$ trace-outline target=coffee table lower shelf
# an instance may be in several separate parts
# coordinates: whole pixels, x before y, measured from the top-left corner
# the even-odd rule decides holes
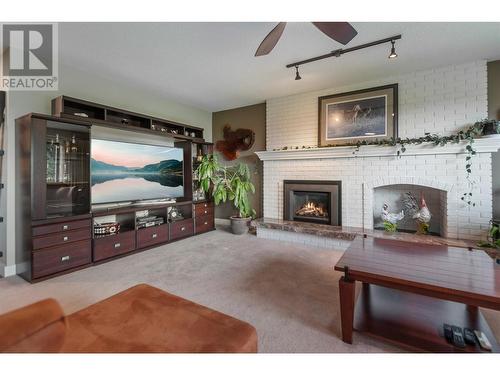
[[[484,352],[477,343],[476,348],[468,345],[465,349],[456,348],[445,340],[443,330],[443,323],[480,330],[486,334],[492,346],[494,352],[500,352],[500,348],[490,328],[478,308],[465,305],[460,303],[452,302],[382,287],[375,285],[363,284],[363,288],[357,300],[354,319],[354,329],[413,351],[430,352]]]

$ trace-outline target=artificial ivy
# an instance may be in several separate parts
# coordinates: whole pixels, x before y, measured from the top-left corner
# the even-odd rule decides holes
[[[436,134],[426,133],[423,137],[413,138],[393,138],[380,140],[370,141],[365,140],[354,143],[350,143],[339,145],[310,147],[312,146],[303,146],[285,147],[274,149],[272,151],[311,149],[326,147],[336,147],[355,146],[353,153],[355,156],[362,146],[374,145],[381,146],[391,146],[395,147],[400,146],[397,152],[399,158],[406,150],[406,145],[419,145],[423,143],[431,143],[437,146],[444,146],[447,144],[456,144],[462,141],[467,141],[466,152],[467,153],[465,166],[466,176],[470,187],[470,191],[462,195],[462,200],[469,205],[476,206],[472,199],[472,188],[475,183],[471,178],[472,168],[472,159],[476,154],[473,145],[475,137],[482,135],[485,127],[492,127],[496,133],[500,133],[500,121],[494,120],[482,120],[472,125],[465,130],[458,131],[456,134],[445,136],[440,136]]]

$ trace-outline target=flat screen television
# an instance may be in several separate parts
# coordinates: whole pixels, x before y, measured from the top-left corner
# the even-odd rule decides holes
[[[116,203],[120,202],[149,200],[184,197],[183,177],[183,150],[179,148],[95,139],[91,140],[91,190],[92,204]]]

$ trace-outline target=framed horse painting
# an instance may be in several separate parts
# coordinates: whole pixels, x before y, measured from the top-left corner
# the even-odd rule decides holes
[[[318,147],[355,144],[359,141],[373,141],[397,137],[398,84],[389,85],[343,93],[319,97],[318,102],[319,111],[318,116],[319,121],[318,134]]]

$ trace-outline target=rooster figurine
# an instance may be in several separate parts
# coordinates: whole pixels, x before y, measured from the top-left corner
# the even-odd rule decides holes
[[[388,210],[389,206],[386,204],[384,204],[383,207],[381,214],[381,218],[382,218],[385,230],[389,232],[395,232],[397,229],[397,222],[398,222],[404,218],[404,214],[403,209],[400,213],[394,214],[396,213],[390,213]]]
[[[418,233],[424,234],[428,234],[430,225],[429,224],[430,221],[432,217],[432,215],[426,204],[423,193],[421,195],[420,209],[417,212],[413,214],[412,218],[417,220],[419,226]]]

